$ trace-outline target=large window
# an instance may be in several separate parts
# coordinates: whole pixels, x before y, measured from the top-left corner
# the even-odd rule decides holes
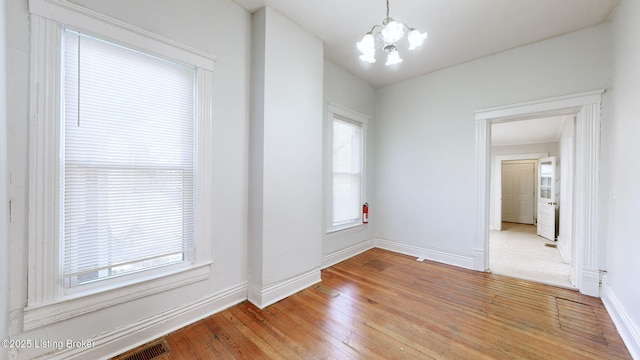
[[[117,276],[177,263],[188,260],[194,244],[195,68],[169,61],[70,30],[64,30],[63,45],[62,139],[61,233],[64,285],[68,288]]]
[[[361,224],[362,208],[364,201],[364,139],[366,120],[361,116],[335,106],[330,107],[332,153],[331,160],[331,221],[330,228],[334,230]]]
[[[24,310],[24,329],[29,330],[103,308],[207,279],[210,275],[211,254],[212,178],[212,103],[214,58],[208,54],[114,20],[35,0],[39,5],[31,15],[31,63],[29,185],[29,262],[27,305]]]

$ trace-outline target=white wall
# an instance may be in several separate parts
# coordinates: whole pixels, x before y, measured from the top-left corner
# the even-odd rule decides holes
[[[26,0],[11,0],[8,5],[8,106],[10,131],[9,136],[9,167],[11,172],[10,197],[14,205],[9,237],[10,245],[10,279],[11,337],[26,339],[63,340],[101,339],[95,353],[84,358],[95,358],[120,352],[126,347],[155,338],[163,333],[191,322],[196,318],[205,315],[246,297],[247,265],[247,196],[248,120],[249,14],[239,6],[227,0],[198,1],[142,0],[134,2],[119,0],[106,2],[97,0],[77,1],[88,7],[126,22],[215,55],[213,117],[215,162],[212,183],[214,187],[214,216],[211,220],[214,230],[211,240],[214,260],[209,279],[186,286],[97,311],[27,332],[22,332],[22,310],[27,296],[28,158],[29,25]],[[17,357],[28,358],[54,349],[21,349]],[[110,335],[115,342],[100,348]],[[131,326],[145,324],[141,330]]]
[[[367,127],[365,177],[366,187],[364,201],[369,203],[370,209],[369,225],[364,225],[353,229],[327,234],[323,230],[323,267],[332,264],[368,247],[367,242],[373,237],[373,229],[376,219],[376,206],[373,193],[374,185],[375,133],[376,129],[375,120],[375,90],[372,86],[331,62],[325,59],[324,64],[324,105],[323,118],[325,122],[329,121],[327,111],[327,103],[333,103],[368,116],[369,120]],[[328,222],[328,201],[331,196],[328,190],[329,177],[325,176],[324,193],[323,197],[325,201],[323,221],[324,230]],[[326,147],[322,153],[328,154]]]
[[[638,230],[638,220],[640,214],[640,165],[638,158],[640,147],[638,140],[640,136],[640,109],[638,105],[638,96],[640,89],[640,46],[640,0],[623,0],[613,18],[613,62],[614,74],[611,94],[613,115],[609,131],[609,137],[606,141],[609,147],[609,214],[607,258],[607,276],[603,298],[618,328],[634,358],[640,359],[640,282],[638,276],[640,272]]]
[[[322,42],[267,6],[252,15],[252,34],[255,42],[252,46],[252,65],[254,81],[251,121],[251,178],[250,256],[251,271],[249,300],[258,306],[263,307],[320,280],[322,237],[322,115],[323,49]]]
[[[8,163],[11,180],[8,185],[9,193],[9,199],[12,205],[12,217],[9,227],[8,245],[10,254],[8,267],[9,271],[9,310],[17,310],[26,303],[27,259],[27,207],[28,131],[28,96],[29,74],[29,33],[27,17],[27,0],[7,2],[6,12],[7,72],[7,93],[8,147],[11,151],[8,155]],[[10,324],[10,334],[20,331]],[[9,313],[10,323],[15,315]]]
[[[0,280],[0,339],[8,339],[9,281],[9,243],[4,239],[8,239],[8,220],[9,216],[8,211],[8,181],[9,177],[8,158],[8,128],[6,106],[6,28],[5,16],[6,0],[0,0],[0,240]],[[6,359],[8,355],[6,348],[0,346],[0,360]]]
[[[378,237],[409,248],[428,249],[441,253],[461,256],[463,265],[471,266],[476,231],[475,110],[609,87],[610,61],[608,47],[610,32],[608,23],[599,26],[508,51],[379,89],[377,96],[377,153],[375,193],[378,209],[378,221],[375,228]]]
[[[548,153],[548,156],[558,156],[557,149],[558,145],[557,142],[549,142],[545,143],[530,144],[516,145],[491,146],[491,156],[493,157],[501,155],[528,154],[539,153]]]

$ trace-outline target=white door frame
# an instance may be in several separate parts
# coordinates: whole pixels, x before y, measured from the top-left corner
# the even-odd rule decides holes
[[[573,114],[577,113],[575,155],[574,212],[572,221],[575,249],[576,286],[582,294],[600,297],[600,268],[597,255],[598,243],[598,199],[600,151],[600,121],[601,101],[604,90],[588,92],[475,111],[476,133],[477,210],[477,233],[473,257],[475,270],[486,271],[489,265],[489,206],[491,166],[491,124],[515,119],[531,118]]]

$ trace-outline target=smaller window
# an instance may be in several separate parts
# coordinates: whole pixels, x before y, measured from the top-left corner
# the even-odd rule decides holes
[[[364,200],[364,145],[365,123],[349,117],[349,112],[330,111],[332,148],[331,179],[331,218],[330,229],[335,230],[361,224],[361,211]]]

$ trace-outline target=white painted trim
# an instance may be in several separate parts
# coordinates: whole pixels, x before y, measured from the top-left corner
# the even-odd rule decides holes
[[[263,309],[272,304],[298,292],[315,284],[321,282],[321,274],[320,269],[315,269],[289,279],[284,280],[267,286],[262,288],[257,287],[255,284],[250,284],[248,291],[248,300],[260,309]]]
[[[210,219],[214,213],[213,206],[215,202],[213,198],[214,174],[212,163],[212,159],[214,155],[213,146],[214,131],[213,126],[213,95],[214,75],[212,71],[201,69],[196,69],[196,135],[197,139],[196,148],[196,165],[195,204],[195,219],[196,223],[195,236],[195,253],[191,262],[196,264],[210,262],[212,257],[212,245],[211,236],[214,232],[213,223]]]
[[[365,241],[340,250],[334,252],[330,254],[323,255],[322,260],[322,268],[324,269],[364,252],[374,248],[374,239],[369,240]]]
[[[557,241],[557,246],[562,258],[563,262],[567,264],[570,264],[571,260],[571,258],[565,255],[568,251],[570,254],[571,249],[569,249],[565,248],[564,242],[564,238],[559,235],[558,234]],[[573,284],[573,279],[572,282]]]
[[[345,226],[333,226],[332,220],[333,164],[333,126],[334,118],[339,120],[346,121],[362,129],[362,167],[360,197],[361,202],[360,206],[368,202],[367,195],[367,170],[368,166],[367,145],[368,131],[367,126],[369,118],[368,116],[334,103],[329,102],[327,105],[327,112],[324,127],[325,135],[323,141],[323,152],[324,156],[323,165],[324,169],[323,176],[323,192],[325,200],[324,203],[324,213],[325,231],[326,235],[330,235],[336,232],[353,227],[366,225],[360,220]]]
[[[600,270],[584,268],[578,273],[580,277],[577,282],[581,284],[580,291],[583,294],[595,297],[601,297],[602,293],[601,285]]]
[[[576,256],[575,267],[578,273],[577,278],[577,286],[583,294],[594,296],[600,296],[600,279],[598,259],[599,241],[599,194],[601,111],[601,103],[584,104],[577,116],[576,125],[575,157],[574,210],[574,236],[576,247]]]
[[[620,303],[617,297],[608,285],[605,276],[603,279],[602,301],[616,327],[616,328],[627,348],[633,359],[640,359],[640,324],[635,324],[624,308]]]
[[[477,192],[477,234],[474,251],[474,269],[479,270],[486,269],[489,263],[488,255],[489,251],[488,231],[489,227],[489,209],[490,149],[491,123],[512,119],[531,118],[544,115],[578,113],[576,125],[576,152],[574,193],[575,197],[573,226],[576,249],[576,260],[572,265],[577,269],[576,286],[581,293],[592,296],[600,296],[599,265],[597,260],[598,238],[598,202],[601,105],[603,90],[589,92],[552,98],[476,111],[475,115],[476,127],[476,167],[478,183]]]
[[[61,25],[53,21],[37,16],[31,16],[30,103],[29,165],[28,244],[28,306],[49,303],[63,295],[58,275],[59,233],[59,209],[57,205],[59,201],[60,171],[59,157],[60,141],[59,137],[60,129],[60,63]]]
[[[107,307],[130,301],[207,279],[210,273],[210,264],[205,264],[170,275],[139,283],[137,282],[131,285],[72,299],[64,299],[50,304],[29,306],[24,309],[24,330],[26,331],[101,309]]]
[[[363,124],[368,124],[369,116],[347,108],[343,106],[329,102],[327,110],[329,114],[335,114],[348,119],[359,122]]]
[[[74,359],[89,359],[110,358],[184,327],[246,300],[247,284],[243,283],[202,299],[193,303],[168,310],[148,318],[86,340],[92,342],[92,348],[70,348],[40,356],[35,359],[49,359],[53,360]]]
[[[29,9],[30,13],[79,29],[86,33],[93,34],[99,34],[101,38],[115,42],[119,42],[126,38],[127,47],[133,47],[148,52],[154,53],[163,57],[168,57],[179,62],[199,67],[210,71],[214,69],[215,56],[164,37],[149,31],[145,30],[71,2],[67,0],[29,0]]]
[[[29,193],[28,264],[27,305],[24,310],[24,328],[28,330],[144,296],[206,279],[209,275],[209,265],[211,261],[211,230],[212,197],[211,168],[212,106],[213,73],[211,72],[213,61],[204,69],[196,65],[197,93],[197,171],[195,204],[196,210],[196,252],[191,261],[179,270],[163,269],[164,279],[150,280],[148,273],[139,273],[136,286],[124,281],[118,284],[118,290],[107,284],[99,290],[101,294],[65,294],[60,278],[60,259],[59,255],[60,231],[59,211],[60,195],[60,141],[61,37],[63,25],[51,14],[49,18],[31,14],[31,25],[29,171]],[[119,41],[125,44],[135,36],[130,34]],[[44,4],[49,2],[41,0],[34,0],[30,3]],[[121,29],[117,36],[127,34],[128,29]],[[84,18],[86,14],[74,14],[73,18]],[[96,19],[86,19],[88,25]],[[152,44],[154,39],[147,39],[147,44]]]
[[[474,269],[474,257],[450,253],[439,250],[414,246],[380,238],[374,238],[375,247],[416,257],[451,265],[468,269]]]
[[[471,269],[478,271],[487,271],[490,269],[484,267],[486,263],[488,268],[489,261],[488,259],[489,253],[484,251],[485,250],[477,247],[474,249],[472,257],[473,261],[473,268]]]
[[[473,269],[479,271],[485,271],[489,270],[489,235],[490,177],[491,173],[490,168],[491,164],[490,161],[491,147],[490,143],[491,135],[491,125],[489,121],[476,121],[476,177],[477,181],[476,198],[476,239],[473,254]]]
[[[509,105],[483,109],[475,111],[475,119],[479,120],[520,118],[530,115],[538,118],[541,113],[545,114],[549,112],[558,114],[571,113],[575,113],[582,107],[588,104],[601,103],[601,95],[606,91],[603,89],[593,91],[531,101]]]
[[[365,230],[368,225],[360,222],[360,223],[349,225],[343,227],[335,228],[337,229],[327,231],[326,234],[327,238],[337,237],[336,236],[360,232]]]

